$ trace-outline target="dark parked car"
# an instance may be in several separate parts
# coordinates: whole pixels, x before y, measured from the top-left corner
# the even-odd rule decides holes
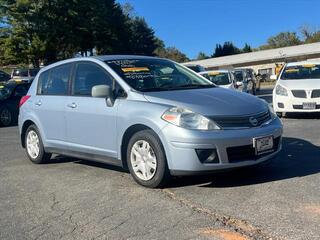
[[[31,68],[33,69],[14,69],[11,74],[11,79],[16,80],[20,80],[26,82],[30,82],[34,79],[36,75],[39,71],[41,69],[35,68]]]
[[[9,126],[17,122],[19,111],[19,103],[22,96],[26,95],[31,83],[24,83],[10,82],[2,86],[0,86],[0,125],[5,126]]]
[[[10,75],[2,71],[0,71],[0,85],[2,85],[6,83],[10,78]]]

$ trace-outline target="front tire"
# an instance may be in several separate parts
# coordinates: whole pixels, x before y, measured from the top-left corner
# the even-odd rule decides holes
[[[135,181],[139,184],[146,187],[153,188],[164,186],[167,181],[169,180],[170,176],[167,164],[166,156],[161,142],[157,135],[151,130],[144,130],[138,132],[133,135],[128,144],[127,151],[127,163],[131,174]]]
[[[39,132],[36,126],[34,125],[30,125],[27,130],[25,135],[25,139],[26,153],[31,162],[32,162],[36,164],[40,164],[45,163],[49,161],[51,157],[51,154],[45,152],[42,140]]]

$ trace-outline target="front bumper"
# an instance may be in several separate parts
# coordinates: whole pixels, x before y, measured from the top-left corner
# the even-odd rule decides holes
[[[169,170],[174,175],[184,175],[205,172],[209,172],[219,170],[236,168],[258,164],[274,157],[281,149],[281,137],[283,129],[281,121],[277,118],[268,125],[261,127],[237,130],[227,130],[207,131],[189,130],[177,127],[173,125],[169,124],[160,132],[160,137],[163,143],[167,158]],[[278,139],[278,145],[272,153],[266,154],[259,157],[248,154],[248,158],[243,158],[243,154],[237,161],[233,152],[232,162],[229,150],[228,149],[235,147],[243,146],[244,149],[253,146],[253,138],[272,135],[274,139]],[[219,163],[201,163],[196,153],[195,149],[216,149],[219,159]]]
[[[291,93],[287,96],[283,96],[277,95],[274,92],[273,97],[273,103],[274,111],[277,112],[320,112],[320,98],[298,98],[294,97]],[[316,103],[316,109],[303,109],[303,103],[307,103],[309,102]]]

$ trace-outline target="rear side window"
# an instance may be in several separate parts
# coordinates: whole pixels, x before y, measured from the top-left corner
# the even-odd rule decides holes
[[[38,94],[43,95],[67,95],[68,93],[68,88],[69,82],[72,66],[72,64],[66,64],[59,66],[45,72],[41,73],[39,77],[38,88]]]
[[[72,94],[76,96],[91,96],[91,92],[92,88],[96,85],[108,85],[113,88],[113,80],[111,76],[104,70],[99,66],[93,63],[78,63],[76,68],[74,81],[73,82],[73,88]]]

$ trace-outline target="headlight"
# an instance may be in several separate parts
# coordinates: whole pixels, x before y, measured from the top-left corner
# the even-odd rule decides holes
[[[273,106],[272,106],[268,104],[270,115],[271,115],[271,119],[275,119],[277,116],[275,112],[274,111]]]
[[[286,88],[282,87],[281,85],[277,85],[276,88],[276,94],[279,95],[284,96],[288,96],[288,92]]]
[[[269,104],[266,100],[262,99],[260,100],[264,101],[267,106],[268,107],[271,118],[271,119],[275,119],[277,116],[274,110],[272,105]]]
[[[161,118],[166,121],[170,123],[180,127],[189,129],[206,130],[217,130],[221,129],[216,123],[209,119],[199,114],[193,112],[184,108],[174,107],[169,109],[163,114]]]

